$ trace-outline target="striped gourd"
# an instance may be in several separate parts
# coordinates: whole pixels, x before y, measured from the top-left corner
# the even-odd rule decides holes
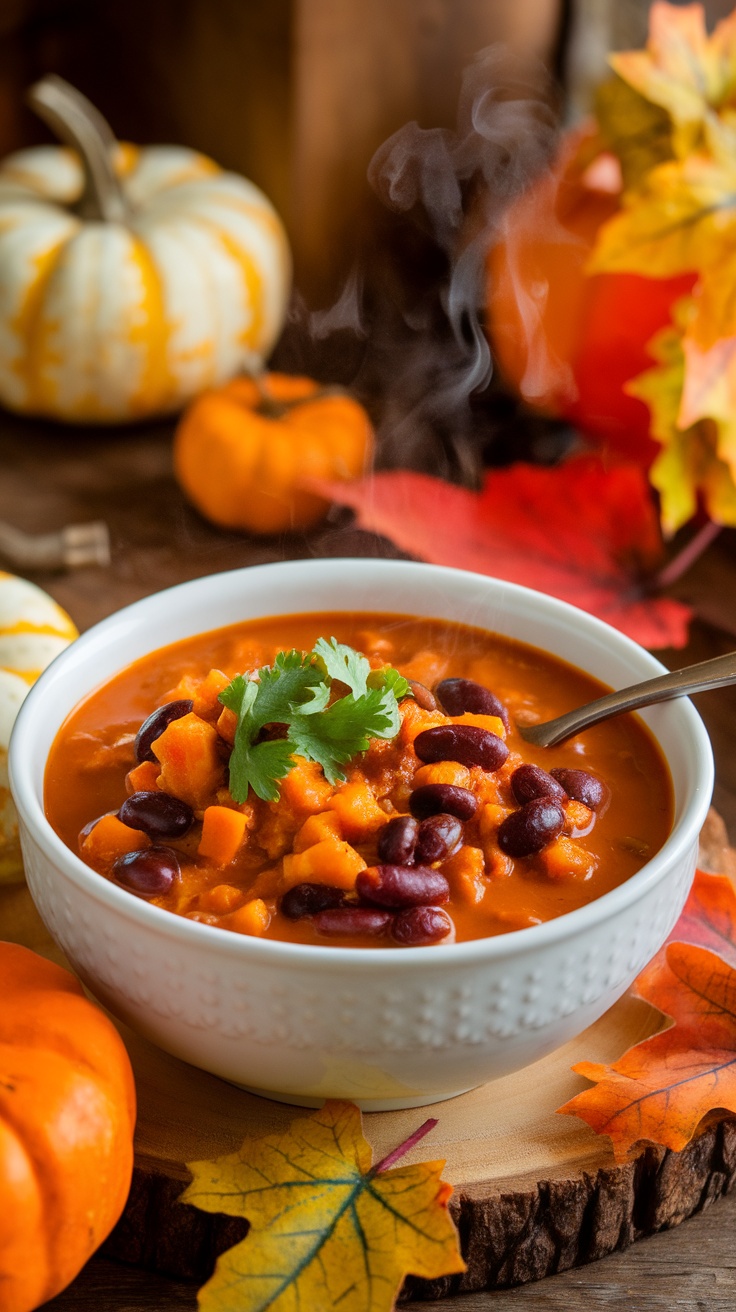
[[[77,631],[67,614],[42,590],[29,582],[0,571],[0,882],[10,882],[22,877],[23,870],[19,845],[17,818],[8,783],[8,747],[12,728],[20,706],[34,681],[51,660],[77,636]]]
[[[16,152],[0,164],[0,401],[16,411],[76,422],[119,422],[178,410],[188,398],[241,372],[260,368],[282,326],[290,281],[290,258],[283,226],[270,203],[256,186],[192,150],[170,146],[137,147],[116,142],[97,110],[59,78],[45,78],[33,88],[29,98],[35,109],[73,146],[43,146]]]

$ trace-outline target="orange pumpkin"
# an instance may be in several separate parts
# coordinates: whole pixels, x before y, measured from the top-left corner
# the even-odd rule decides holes
[[[0,943],[0,1260],[0,1307],[3,1312],[29,1312],[59,1292],[71,1281],[114,1226],[125,1205],[132,1175],[135,1096],[131,1067],[122,1041],[108,1018],[86,998],[80,984],[69,972],[17,944]]]
[[[692,288],[695,274],[659,280],[621,273],[588,275],[585,270],[601,225],[619,209],[621,193],[620,167],[615,156],[605,153],[592,156],[590,133],[570,133],[551,171],[531,186],[506,212],[501,238],[490,251],[488,265],[488,300],[489,330],[494,353],[503,376],[531,406],[574,423],[588,435],[648,467],[661,447],[649,437],[649,407],[624,391],[627,382],[653,364],[646,344],[669,321],[672,304]]]
[[[373,437],[368,415],[356,401],[340,390],[324,388],[309,378],[270,373],[258,379],[241,378],[203,394],[188,408],[177,427],[174,445],[175,472],[184,493],[205,517],[222,527],[264,534],[310,527],[323,517],[330,504],[307,487],[309,480],[350,480],[364,473],[372,455]]]

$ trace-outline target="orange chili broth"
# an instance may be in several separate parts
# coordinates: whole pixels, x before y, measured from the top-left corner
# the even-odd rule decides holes
[[[492,689],[508,708],[513,726],[506,740],[512,754],[549,769],[560,766],[585,769],[603,779],[611,791],[610,803],[588,836],[573,840],[582,848],[598,855],[598,867],[589,878],[551,879],[537,856],[514,860],[510,875],[485,878],[483,899],[476,905],[457,889],[445,907],[454,920],[458,940],[491,936],[549,920],[591,901],[628,879],[662,846],[672,826],[673,800],[669,771],[652,736],[638,717],[630,715],[611,720],[556,748],[539,750],[523,742],[513,727],[517,714],[544,721],[601,694],[602,685],[581,671],[531,646],[458,623],[384,614],[338,614],[290,616],[251,621],[188,639],[139,659],[89,696],[68,716],[53,745],[46,770],[45,797],[48,820],[66,844],[78,853],[80,831],[98,816],[118,809],[126,796],[125,775],[135,765],[132,736],[155,707],[184,694],[178,687],[184,674],[202,679],[213,667],[231,676],[271,662],[278,651],[294,647],[308,652],[319,636],[334,637],[366,653],[374,664],[394,663],[402,673],[431,687],[446,677],[469,677]],[[199,823],[185,839],[168,844],[187,854],[181,886],[151,900],[164,908],[195,916],[202,892],[219,884],[242,887],[245,895],[259,869],[275,866],[250,838],[230,865],[218,871],[196,854]],[[274,897],[268,902],[272,915],[265,937],[336,946],[392,946],[392,939],[327,938],[317,934],[309,917],[294,922],[281,915]],[[369,865],[377,863],[375,838],[355,845]],[[517,806],[506,783],[502,790],[506,806]],[[271,805],[255,802],[266,814]]]

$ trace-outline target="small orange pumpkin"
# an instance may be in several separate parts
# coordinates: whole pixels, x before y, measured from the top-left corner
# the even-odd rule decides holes
[[[123,1042],[109,1019],[85,997],[81,984],[67,971],[17,944],[0,943],[0,1278],[1,1312],[29,1312],[65,1288],[112,1229],[126,1202],[132,1174],[135,1095],[132,1072]]]
[[[350,480],[364,473],[372,455],[374,435],[364,408],[342,390],[325,388],[310,378],[271,373],[257,378],[241,378],[202,394],[187,410],[177,426],[174,444],[175,474],[186,496],[206,518],[223,527],[263,534],[311,527],[324,516],[330,504],[307,487],[310,480]]]

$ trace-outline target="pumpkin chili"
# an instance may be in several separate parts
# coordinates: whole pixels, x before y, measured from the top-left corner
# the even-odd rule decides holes
[[[515,730],[516,720],[545,720],[599,696],[602,686],[587,674],[526,644],[460,624],[395,615],[329,613],[256,620],[188,639],[139,659],[89,696],[68,716],[51,749],[45,779],[46,815],[61,838],[101,875],[171,912],[230,931],[309,944],[398,947],[481,938],[535,925],[590,902],[628,879],[659,849],[671,830],[673,789],[665,762],[643,722],[631,715],[608,721],[555,748],[533,748]]]

